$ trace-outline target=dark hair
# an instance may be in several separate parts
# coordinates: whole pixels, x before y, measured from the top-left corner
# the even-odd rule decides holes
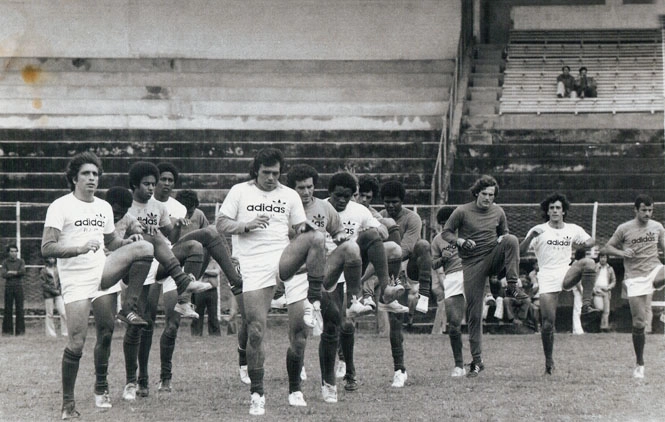
[[[120,186],[115,186],[108,189],[105,196],[105,200],[111,205],[115,204],[119,204],[124,208],[130,208],[132,204],[133,200],[132,194],[127,188]]]
[[[280,173],[284,171],[285,164],[283,155],[281,151],[274,148],[265,148],[258,151],[253,160],[251,165],[249,174],[252,179],[256,179],[261,165],[267,166],[271,166],[279,164],[280,168]]]
[[[542,216],[545,221],[549,220],[548,212],[549,208],[549,205],[557,201],[561,202],[564,214],[563,217],[564,221],[570,206],[570,202],[567,199],[565,195],[564,195],[557,192],[550,195],[546,198],[540,203],[540,207],[542,212]]]
[[[580,67],[579,70],[580,74],[582,71],[583,70],[588,71],[588,69],[584,66]]]
[[[390,180],[382,185],[380,191],[381,198],[390,197],[395,197],[395,196],[399,197],[401,201],[404,201],[406,195],[406,191],[403,185],[400,181],[396,180]]]
[[[193,207],[199,207],[199,202],[197,194],[195,191],[189,189],[180,190],[176,195],[175,199],[186,207],[188,210]]]
[[[499,191],[499,187],[497,181],[492,177],[488,175],[483,175],[478,179],[477,179],[470,189],[471,194],[475,197],[477,197],[479,193],[483,190],[488,187],[495,187],[495,191],[494,193],[495,197],[498,197]]]
[[[454,210],[454,207],[444,207],[440,209],[439,209],[436,216],[437,222],[438,224],[443,225],[448,219]]]
[[[355,193],[357,185],[356,178],[355,180],[354,176],[347,172],[338,172],[332,176],[329,182],[328,189],[329,192],[333,192],[336,186],[340,186],[351,189],[352,192]]]
[[[566,69],[569,71],[570,71],[570,67],[566,65],[564,65],[561,69],[562,71]]]
[[[68,185],[71,191],[74,191],[75,186],[74,184],[74,180],[77,176],[81,168],[85,164],[92,164],[97,167],[98,175],[101,178],[103,171],[100,159],[93,153],[87,151],[75,155],[68,163],[65,172]]]
[[[375,177],[368,175],[364,175],[359,178],[358,184],[359,186],[359,190],[361,193],[366,192],[372,192],[373,197],[378,197],[379,193],[379,185],[378,181]]]
[[[652,197],[646,194],[639,194],[635,199],[634,203],[635,209],[639,209],[640,205],[643,204],[647,206],[653,205],[653,201]]]
[[[178,182],[179,175],[179,171],[176,166],[171,163],[167,162],[161,162],[157,164],[157,167],[159,171],[159,175],[161,175],[161,173],[168,172],[172,173],[172,174],[174,178],[174,183]],[[159,177],[158,175],[158,179],[159,181]]]
[[[300,164],[291,167],[287,175],[287,186],[293,189],[298,181],[303,181],[309,178],[312,178],[313,184],[316,185],[318,181],[319,176],[317,171],[311,166],[304,164]]]
[[[18,252],[18,246],[14,243],[12,243],[8,245],[6,249],[7,252],[10,252],[11,249],[16,249]]]
[[[137,188],[140,184],[142,179],[147,176],[152,175],[155,177],[155,183],[159,180],[160,175],[160,171],[157,166],[152,163],[144,161],[140,161],[133,164],[130,168],[128,173],[129,177],[129,187],[133,190]]]

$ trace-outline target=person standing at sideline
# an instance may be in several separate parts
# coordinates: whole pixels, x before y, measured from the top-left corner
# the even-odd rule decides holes
[[[60,317],[60,329],[62,336],[67,336],[67,324],[66,313],[60,287],[60,281],[55,258],[46,258],[46,264],[41,270],[39,275],[41,283],[45,305],[45,327],[46,335],[50,337],[57,337],[57,333],[55,328],[54,309],[56,309]]]
[[[25,263],[22,259],[18,257],[18,248],[16,244],[12,244],[7,247],[8,256],[2,263],[2,269],[1,274],[5,281],[5,299],[3,320],[2,335],[22,335],[25,333],[24,310],[23,276],[25,275]],[[16,317],[15,332],[12,316],[12,311],[15,307]]]

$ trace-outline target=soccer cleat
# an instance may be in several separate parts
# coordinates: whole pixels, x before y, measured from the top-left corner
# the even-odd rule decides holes
[[[404,387],[406,380],[407,382],[408,376],[406,371],[398,370],[396,370],[394,374],[393,381],[391,386],[397,388],[399,388]]]
[[[134,311],[126,312],[122,310],[117,314],[117,319],[121,320],[129,325],[146,326],[149,324]]]
[[[76,410],[75,406],[75,402],[71,401],[63,404],[62,411],[61,419],[64,420],[69,420],[71,419],[78,418],[82,415]]]
[[[198,280],[197,281],[192,274],[188,274],[191,280],[187,286],[184,292],[193,293],[200,293],[204,292],[213,288],[212,284]]]
[[[422,295],[420,295],[415,310],[421,313],[427,313],[429,309],[429,297]]]
[[[346,314],[347,318],[352,318],[372,312],[372,307],[361,303],[354,294],[352,297],[351,304],[346,310]]]
[[[389,284],[385,289],[383,295],[383,300],[386,302],[391,302],[397,300],[405,291],[404,287],[400,284],[394,285],[396,284]]]
[[[307,380],[307,375],[304,365],[301,370],[300,377],[302,382],[303,381]]]
[[[286,297],[283,295],[278,298],[274,299],[271,300],[271,308],[276,309],[283,309],[287,308]]]
[[[321,391],[324,402],[329,403],[337,403],[337,389],[336,385],[331,385],[327,383],[324,381],[322,386],[321,387]]]
[[[402,305],[396,300],[395,300],[391,302],[386,304],[386,303],[379,302],[378,306],[378,310],[380,310],[392,313],[408,313],[409,311],[408,307]]]
[[[343,378],[346,374],[346,366],[345,362],[340,360],[341,361],[338,361],[336,366],[335,373],[336,378]]]
[[[546,366],[544,375],[553,375],[554,371],[554,366]]]
[[[148,380],[144,378],[143,379],[139,379],[138,383],[137,396],[142,397],[148,397],[149,395],[149,389]]]
[[[473,362],[469,364],[469,370],[467,373],[467,378],[473,378],[478,376],[480,372],[484,371],[484,364],[482,361],[478,363],[474,362]]]
[[[248,374],[248,370],[247,365],[243,365],[239,367],[239,373],[241,382],[248,385],[252,383]]]
[[[128,383],[124,388],[122,396],[123,400],[128,401],[135,401],[136,399],[137,387],[135,383]]]
[[[260,416],[265,414],[265,396],[260,395],[257,393],[251,393],[251,402],[249,412],[250,415],[256,416]]]
[[[181,318],[186,318],[199,319],[199,314],[193,309],[193,304],[189,302],[183,303],[177,303],[174,308],[174,311],[181,314]]]
[[[291,406],[302,407],[306,407],[307,405],[306,401],[304,400],[303,393],[300,391],[295,391],[297,392],[290,393],[288,398],[290,407]]]
[[[94,394],[95,398],[95,405],[97,408],[108,409],[112,407],[110,396],[108,392],[109,391],[105,391],[101,394]]]
[[[320,337],[323,332],[323,319],[320,307],[320,302],[316,300],[313,304],[314,313],[313,311],[314,325],[312,333],[314,337]]]
[[[581,311],[581,315],[588,316],[588,315],[592,315],[596,313],[603,312],[600,310],[595,308],[590,304],[583,304]]]
[[[510,297],[519,300],[523,300],[528,298],[529,296],[525,293],[521,287],[517,286],[517,283],[508,283],[508,285],[505,290],[505,295],[506,297]]]
[[[484,304],[488,306],[492,306],[496,305],[495,299],[491,293],[489,293],[485,296],[484,303]]]
[[[644,365],[639,365],[637,366],[636,366],[633,372],[633,378],[639,379],[643,379],[644,377],[645,368]]]
[[[344,389],[347,391],[356,391],[358,388],[358,384],[355,378],[355,376],[347,374],[344,377],[345,384]]]
[[[462,377],[466,375],[466,371],[465,368],[461,367],[455,367],[452,372],[451,375],[451,377]]]
[[[163,392],[168,393],[172,392],[171,380],[169,379],[161,379],[158,385],[158,392]]]
[[[372,297],[371,296],[367,296],[363,298],[362,301],[363,304],[372,308],[372,310],[375,310],[377,306]]]

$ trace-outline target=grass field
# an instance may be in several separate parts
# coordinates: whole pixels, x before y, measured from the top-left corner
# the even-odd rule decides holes
[[[363,421],[367,420],[554,421],[665,421],[663,393],[665,386],[665,345],[662,335],[648,335],[646,350],[646,379],[637,381],[631,377],[634,361],[630,334],[588,334],[576,337],[567,333],[557,334],[555,340],[556,374],[549,378],[543,376],[544,365],[539,335],[485,335],[484,342],[486,370],[476,379],[453,379],[449,376],[453,363],[447,337],[408,333],[405,338],[406,362],[409,378],[405,389],[390,388],[393,372],[388,339],[361,332],[356,339],[356,365],[361,388],[349,394],[339,385],[339,403],[325,404],[320,397],[320,374],[318,364],[318,338],[310,342],[305,362],[308,378],[303,388],[308,408],[290,408],[287,399],[288,389],[285,362],[287,343],[285,326],[270,327],[267,338],[266,379],[266,415],[262,420]],[[80,368],[76,392],[78,410],[82,413],[81,421],[224,421],[249,420],[249,389],[238,380],[235,336],[195,338],[190,336],[188,325],[181,328],[174,358],[173,394],[158,394],[155,387],[159,377],[159,335],[163,327],[157,327],[151,358],[151,395],[134,403],[122,402],[121,394],[125,379],[122,346],[123,328],[119,328],[114,336],[109,375],[113,408],[105,412],[96,410],[93,399],[94,372],[93,361],[94,330],[91,326]],[[35,324],[24,337],[2,337],[0,344],[0,421],[46,421],[59,419],[61,402],[60,368],[64,339],[47,339],[42,334],[43,327]],[[469,360],[468,342],[465,335],[465,360]]]

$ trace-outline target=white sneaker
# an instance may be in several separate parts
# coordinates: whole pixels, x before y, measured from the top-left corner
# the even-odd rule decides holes
[[[372,312],[372,307],[368,305],[362,303],[354,296],[356,295],[352,296],[351,304],[346,310],[346,314],[347,318],[352,318]]]
[[[321,391],[324,402],[329,403],[337,403],[337,390],[336,385],[331,385],[327,383],[324,381],[323,385],[321,387]]]
[[[451,375],[451,377],[463,377],[466,375],[466,371],[465,368],[461,367],[455,367],[452,372]]]
[[[287,305],[285,295],[283,295],[279,297],[279,298],[271,300],[271,308],[276,309],[283,309],[287,308]]]
[[[394,313],[408,313],[409,311],[408,307],[402,305],[396,300],[393,301],[387,304],[380,302],[379,302],[378,306],[378,310]]]
[[[200,315],[194,310],[193,305],[189,302],[184,303],[177,303],[174,308],[174,311],[181,314],[181,318],[187,318],[198,319]]]
[[[346,365],[344,361],[338,361],[337,364],[336,368],[335,373],[336,378],[343,378],[346,374]]]
[[[300,377],[302,381],[308,380],[307,379],[307,375],[304,365],[301,370]]]
[[[494,316],[497,319],[502,320],[504,312],[503,299],[502,297],[498,297],[494,300],[496,301],[496,306]]]
[[[372,310],[376,309],[377,306],[375,302],[371,296],[366,296],[368,297],[363,298],[362,302],[363,304],[372,308]]]
[[[311,304],[306,298],[304,306],[304,311],[303,320],[306,326],[312,328],[314,336],[320,336],[323,331],[323,320],[320,309],[320,303],[318,300]]]
[[[289,402],[289,405],[294,406],[302,407],[306,407],[307,405],[306,401],[304,400],[303,393],[300,391],[295,391],[297,392],[290,393],[288,398]]]
[[[633,372],[633,378],[642,379],[644,378],[644,374],[645,368],[643,365],[639,365],[637,366],[636,366]]]
[[[416,307],[416,311],[423,313],[427,313],[429,309],[428,305],[429,303],[429,297],[421,295],[420,294]]]
[[[190,282],[187,287],[185,291],[192,293],[201,293],[208,290],[212,289],[213,287],[211,283],[205,282],[198,280],[196,280],[192,274],[188,274],[192,280]]]
[[[314,318],[314,308],[312,304],[310,303],[308,299],[305,299],[304,304],[304,309],[303,320],[306,326],[310,328],[313,328],[315,323]]]
[[[95,406],[98,408],[108,409],[112,407],[110,396],[108,392],[109,391],[105,391],[102,395],[94,394],[95,398]]]
[[[391,302],[398,299],[403,294],[405,290],[404,286],[400,284],[392,285],[394,284],[389,284],[385,289],[383,295],[383,300],[387,302]]]
[[[128,383],[124,388],[122,396],[123,400],[130,401],[136,401],[137,385],[134,383]]]
[[[393,380],[392,387],[399,388],[404,387],[405,383],[407,380],[408,376],[405,370],[403,373],[401,370],[396,370],[398,371],[395,371]]]
[[[251,383],[250,376],[249,378],[247,365],[243,365],[239,367],[239,373],[241,382],[245,384],[250,385]]]
[[[251,397],[251,401],[249,415],[260,416],[265,414],[265,396],[262,396],[257,393],[252,393]]]

